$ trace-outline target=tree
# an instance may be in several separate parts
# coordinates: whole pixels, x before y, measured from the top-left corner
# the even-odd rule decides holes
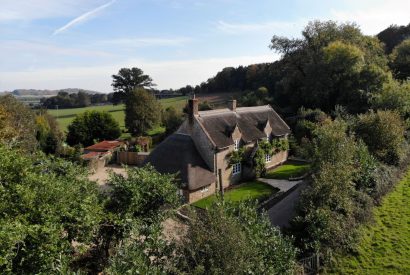
[[[81,144],[84,146],[88,146],[94,144],[96,140],[110,140],[118,138],[122,134],[118,123],[112,116],[112,115],[106,112],[91,111],[87,111],[83,113],[76,116],[76,117],[68,127],[67,143],[71,145]]]
[[[182,124],[184,118],[182,112],[177,112],[177,111],[173,106],[169,106],[163,113],[162,118],[162,124],[165,126],[166,130],[166,134],[169,135],[176,131],[181,124]]]
[[[410,39],[407,39],[403,41],[393,49],[393,51],[391,55],[391,67],[393,71],[396,78],[402,80],[404,80],[410,78]]]
[[[378,94],[373,97],[372,102],[371,100],[373,109],[380,110],[388,110],[395,111],[399,112],[402,117],[406,119],[410,119],[410,81],[403,81],[401,82],[394,79],[390,78],[388,82],[384,84],[382,91]]]
[[[390,54],[396,46],[402,42],[402,41],[410,36],[410,24],[406,25],[408,26],[404,26],[392,25],[387,28],[379,33],[377,36],[379,40],[385,44],[385,50],[386,54]]]
[[[4,121],[0,122],[0,126],[5,128],[0,130],[4,136],[1,142],[9,147],[22,149],[28,151],[34,151],[38,145],[36,138],[35,115],[28,107],[10,95],[0,96],[0,109],[2,110]]]
[[[145,75],[141,69],[134,67],[130,69],[128,68],[124,68],[120,69],[117,75],[112,75],[113,79],[112,85],[115,92],[121,93],[123,100],[126,94],[130,93],[137,88],[149,88],[156,85],[152,81],[151,76]]]
[[[393,111],[379,111],[375,112],[370,112],[359,116],[358,121],[355,127],[355,131],[360,138],[365,142],[368,147],[370,152],[376,156],[379,160],[391,165],[395,165],[398,164],[403,155],[403,148],[405,128],[399,114]]]
[[[267,216],[258,214],[253,203],[241,203],[235,206],[219,202],[210,207],[203,215],[195,217],[188,230],[187,234],[179,246],[177,254],[179,258],[179,269],[188,274],[246,274],[250,273],[259,274],[293,274],[294,268],[296,251],[287,238],[283,237],[277,228],[272,227]]]
[[[157,124],[159,123],[160,119],[161,111],[161,107],[160,105],[154,96],[142,88],[137,88],[127,94],[126,102],[125,115],[125,124],[127,128],[132,134],[139,135],[145,134],[149,130]]]
[[[366,192],[364,186],[367,182],[363,181],[358,184],[354,181],[365,177],[368,170],[363,166],[369,158],[365,156],[364,148],[358,146],[353,136],[347,134],[347,124],[339,119],[332,121],[328,119],[314,129],[313,134],[311,153],[314,172],[311,183],[303,193],[297,211],[297,215],[292,222],[292,231],[296,237],[296,244],[304,251],[311,252],[324,251],[328,249],[334,249],[349,250],[353,248],[356,242],[358,225],[369,218],[372,204],[371,198]]]
[[[85,169],[59,159],[42,155],[23,156],[20,152],[0,146],[0,161],[1,165],[0,174],[0,201],[0,273],[5,274],[37,274],[70,273],[70,265],[74,258],[74,253],[81,255],[86,248],[91,244],[99,225],[102,214],[102,206],[96,184],[87,180]],[[73,242],[78,243],[77,247],[73,246]]]
[[[117,213],[122,220],[138,220],[147,224],[152,224],[159,221],[162,221],[167,214],[180,204],[181,199],[177,193],[178,189],[174,176],[160,173],[150,166],[139,168],[127,169],[127,177],[117,174],[112,174],[108,183],[112,187],[111,196],[108,206],[109,212]]]
[[[37,130],[36,137],[40,148],[44,153],[49,154],[54,154],[60,151],[63,140],[63,134],[60,130],[57,122],[55,118],[47,113],[48,112],[41,111],[35,118]]]
[[[332,21],[323,22],[315,21],[309,23],[302,33],[304,38],[296,40],[274,37],[270,48],[283,54],[282,62],[283,70],[282,78],[277,86],[278,92],[274,99],[286,98],[295,111],[302,106],[309,108],[318,108],[326,112],[332,111],[336,105],[346,106],[347,110],[352,113],[358,113],[366,111],[369,105],[368,101],[372,96],[380,91],[388,75],[387,59],[377,38],[363,35],[358,27],[353,24],[338,24]]]

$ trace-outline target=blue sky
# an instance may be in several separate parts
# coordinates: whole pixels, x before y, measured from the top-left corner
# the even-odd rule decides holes
[[[236,0],[0,0],[0,91],[21,88],[54,89],[72,87],[84,88],[105,92],[111,92],[111,76],[122,67],[139,67],[152,77],[159,88],[178,88],[187,84],[196,85],[214,75],[224,67],[274,61],[279,57],[267,48],[273,34],[298,37],[306,23],[313,19],[357,22],[365,34],[373,35],[391,24],[409,24],[410,0],[383,1],[379,0],[350,0],[338,1],[312,0],[308,1],[294,0],[281,1],[271,0],[248,1]]]

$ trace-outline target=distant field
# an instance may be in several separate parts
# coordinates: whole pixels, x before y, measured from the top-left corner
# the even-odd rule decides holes
[[[364,227],[361,233],[362,238],[359,244],[357,253],[350,256],[336,256],[335,268],[327,273],[332,274],[410,274],[410,170],[406,177],[400,181],[394,190],[388,195],[384,199],[381,206],[376,208],[374,212],[375,218],[374,223]]]
[[[81,108],[61,109],[57,110],[53,109],[47,111],[56,118],[59,124],[61,129],[65,131],[70,123],[74,119],[76,115],[83,113],[83,112],[92,110],[109,112],[120,125],[121,129],[125,129],[125,125],[124,120],[125,116],[124,111],[124,105],[106,105],[102,106],[93,106]],[[168,107],[173,106],[177,109],[182,110],[186,103],[187,97],[179,97],[175,98],[160,99],[160,103],[165,110]],[[157,131],[159,129],[154,129]]]

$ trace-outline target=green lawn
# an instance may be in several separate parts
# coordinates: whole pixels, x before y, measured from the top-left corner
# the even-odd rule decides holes
[[[243,201],[249,199],[255,200],[269,197],[269,196],[278,191],[279,190],[267,184],[257,181],[253,181],[241,185],[235,188],[229,190],[225,192],[224,197],[226,201],[236,202]],[[192,204],[193,205],[204,209],[208,207],[217,200],[217,196],[214,194],[198,201]]]
[[[296,177],[301,176],[306,173],[310,169],[310,165],[306,163],[302,162],[291,161],[287,161],[282,165],[276,168],[266,172],[265,178],[276,179],[288,179],[292,177]]]
[[[375,222],[362,228],[360,245],[357,254],[343,257],[336,256],[337,262],[334,269],[328,273],[341,274],[410,274],[410,170],[405,178],[399,182],[395,189],[383,199],[382,205],[374,209]]]
[[[120,125],[121,129],[125,131],[125,125],[124,121],[125,117],[124,110],[124,105],[106,105],[102,106],[93,106],[81,108],[77,108],[53,110],[48,110],[49,113],[55,117],[56,117],[60,127],[64,131],[66,131],[68,126],[78,113],[80,114],[86,111],[95,110],[100,111],[104,111],[109,112]],[[163,108],[165,109],[168,107],[172,106],[178,110],[182,110],[186,103],[187,97],[176,97],[174,98],[168,98],[159,100]],[[157,127],[151,131],[153,134],[158,133],[165,130],[161,127]]]

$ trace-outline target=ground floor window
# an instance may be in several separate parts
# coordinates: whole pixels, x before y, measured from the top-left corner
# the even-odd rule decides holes
[[[200,192],[203,193],[208,192],[208,186],[206,186],[202,188]]]
[[[235,176],[235,174],[239,174],[241,171],[241,163],[235,163],[237,164],[233,164],[233,170],[232,172]]]
[[[269,154],[266,154],[265,157],[265,161],[268,162],[266,163],[271,162],[272,158],[273,157]]]

